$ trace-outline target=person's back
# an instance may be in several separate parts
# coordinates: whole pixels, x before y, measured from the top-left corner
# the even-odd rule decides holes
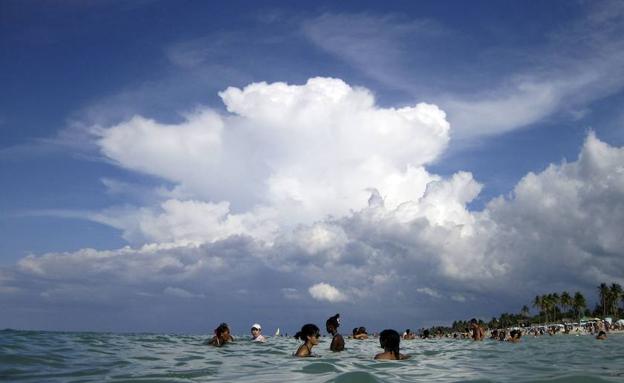
[[[380,345],[385,351],[376,355],[375,355],[374,359],[379,360],[401,360],[409,358],[409,355],[400,354],[400,337],[399,333],[394,330],[390,329],[386,329],[381,332],[379,336]]]

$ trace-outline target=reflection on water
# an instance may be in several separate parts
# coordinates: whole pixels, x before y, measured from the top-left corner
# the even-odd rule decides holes
[[[0,381],[51,382],[99,382],[105,380],[112,382],[197,382],[228,381],[255,382],[295,381],[344,383],[351,382],[411,382],[416,381],[465,382],[624,382],[624,335],[611,335],[606,341],[598,341],[590,336],[525,337],[520,344],[491,341],[477,342],[450,339],[402,341],[402,351],[413,356],[405,361],[374,361],[371,357],[380,350],[376,339],[359,341],[347,340],[347,351],[340,353],[329,353],[329,339],[324,338],[314,350],[318,357],[301,359],[291,356],[299,343],[293,338],[271,338],[264,344],[250,342],[243,338],[222,348],[215,348],[201,344],[206,338],[201,336],[130,334],[65,333],[18,331],[0,331]]]

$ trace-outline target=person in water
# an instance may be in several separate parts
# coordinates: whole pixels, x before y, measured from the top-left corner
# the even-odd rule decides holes
[[[368,335],[365,327],[360,327],[358,328],[354,328],[353,331],[353,339],[361,340],[366,339],[368,339]]]
[[[415,335],[411,332],[411,329],[406,329],[404,333],[403,334],[402,338],[405,340],[410,340],[415,339]]]
[[[607,339],[607,335],[605,331],[600,331],[596,337],[596,339],[601,340],[605,340]]]
[[[260,324],[256,323],[252,325],[251,330],[252,341],[257,342],[265,342],[266,338],[261,334],[261,328]]]
[[[409,355],[400,354],[400,336],[398,332],[394,330],[390,329],[386,329],[381,332],[379,336],[380,345],[385,351],[376,355],[375,355],[374,359],[379,360],[401,360],[409,358]]]
[[[510,332],[510,336],[508,340],[509,342],[516,343],[520,342],[520,339],[522,335],[522,332],[519,330],[513,330]]]
[[[327,319],[326,324],[326,328],[327,332],[333,336],[332,341],[330,345],[330,350],[335,352],[339,352],[344,350],[345,344],[344,338],[339,334],[337,330],[340,325],[340,316],[341,315],[337,314]]]
[[[218,347],[221,347],[227,343],[231,342],[234,340],[230,333],[229,326],[225,323],[221,323],[214,331],[214,336],[207,344]]]
[[[472,339],[476,341],[480,341],[484,339],[485,335],[485,333],[482,327],[480,326],[475,318],[474,318],[470,320],[470,325],[472,332]]]
[[[319,328],[313,324],[307,324],[302,327],[300,331],[296,333],[294,337],[303,341],[304,343],[299,347],[294,355],[298,357],[308,357],[312,356],[312,348],[319,344],[320,332]]]

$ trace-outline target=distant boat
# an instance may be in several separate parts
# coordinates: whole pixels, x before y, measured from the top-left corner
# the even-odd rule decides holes
[[[276,338],[278,336],[280,336],[280,330],[278,327],[275,333]]]

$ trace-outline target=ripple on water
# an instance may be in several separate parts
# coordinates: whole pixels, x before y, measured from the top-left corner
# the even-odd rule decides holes
[[[335,378],[327,381],[327,383],[379,383],[384,382],[377,378],[372,374],[368,372],[360,371],[354,371],[352,372],[347,372],[339,375]]]
[[[308,374],[321,374],[331,372],[340,372],[333,364],[324,362],[312,362],[314,363],[307,364],[302,367],[301,371]]]

